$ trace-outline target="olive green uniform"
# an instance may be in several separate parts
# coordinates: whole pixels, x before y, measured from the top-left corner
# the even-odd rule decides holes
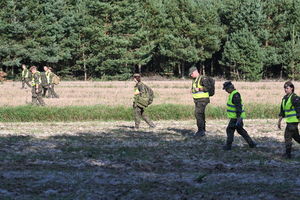
[[[59,97],[55,91],[54,88],[55,84],[53,82],[54,73],[50,71],[47,71],[45,74],[47,79],[48,87],[48,97],[51,98],[59,98]]]
[[[195,109],[194,114],[196,119],[198,130],[195,135],[195,136],[199,135],[201,136],[205,135],[206,127],[205,114],[205,110],[208,103],[210,103],[209,95],[208,92],[205,87],[207,85],[209,85],[208,79],[204,76],[200,76],[193,80],[192,85],[192,92],[193,98],[195,105]],[[196,88],[203,88],[203,91],[196,91]]]
[[[25,88],[25,84],[29,87],[31,87],[30,83],[28,82],[30,82],[31,72],[26,68],[22,70],[22,89]]]
[[[33,74],[32,75],[32,104],[35,105],[39,105],[43,106],[45,105],[44,101],[42,97],[42,93],[41,78],[41,73],[37,71]]]
[[[41,79],[42,93],[42,97],[46,97],[47,92],[49,88],[49,85],[47,80],[47,76],[46,73],[48,72],[42,72],[40,73]]]
[[[285,95],[282,100],[279,116],[285,118],[287,124],[284,135],[286,152],[286,156],[289,158],[291,157],[292,145],[292,140],[293,138],[296,142],[300,143],[300,139],[298,127],[300,115],[300,98],[295,94],[293,93],[289,95]]]
[[[135,92],[139,91],[139,94],[135,94],[134,97],[133,107],[134,113],[135,124],[135,128],[138,129],[140,125],[141,119],[142,118],[150,127],[154,128],[155,126],[154,124],[144,112],[145,108],[143,105],[139,104],[139,97],[143,95],[145,92],[144,84],[141,82],[139,82],[135,85],[134,90]]]

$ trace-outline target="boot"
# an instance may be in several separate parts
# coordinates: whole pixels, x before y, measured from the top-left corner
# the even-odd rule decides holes
[[[286,153],[284,153],[282,157],[286,159],[291,159],[291,148],[286,148]]]
[[[252,148],[256,148],[257,144],[256,143],[252,141],[253,142],[249,143],[249,147]]]
[[[223,146],[223,150],[228,151],[226,150],[231,150],[231,144],[227,144]]]
[[[201,137],[205,136],[205,131],[198,131],[192,136],[197,137]]]

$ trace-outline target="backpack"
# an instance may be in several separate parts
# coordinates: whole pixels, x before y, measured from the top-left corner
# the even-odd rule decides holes
[[[141,97],[140,95],[137,102],[138,104],[138,105],[142,107],[146,107],[150,105],[151,104],[152,104],[154,97],[154,93],[152,89],[148,86],[144,84],[143,84],[145,92],[146,93],[143,93]]]
[[[60,82],[60,77],[53,73],[52,83],[56,85],[58,85]]]
[[[201,81],[202,79],[202,77],[203,77],[208,80],[208,83],[203,85],[208,91],[207,91],[209,94],[209,96],[213,96],[215,93],[215,80],[212,78],[208,76],[202,76],[201,77],[198,81]]]

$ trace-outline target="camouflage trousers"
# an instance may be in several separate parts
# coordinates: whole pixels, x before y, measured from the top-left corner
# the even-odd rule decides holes
[[[42,97],[42,87],[40,86],[36,92],[36,89],[34,85],[32,88],[32,104],[34,105],[38,105],[45,106],[45,103]]]
[[[59,97],[55,91],[54,88],[55,85],[54,84],[50,84],[50,86],[48,92],[48,97],[51,98],[59,98]]]
[[[291,153],[292,145],[292,140],[293,138],[296,142],[300,143],[300,137],[298,127],[298,123],[287,123],[287,124],[284,135],[286,151],[289,155]]]
[[[141,118],[151,127],[155,127],[154,123],[150,120],[148,116],[144,113],[144,108],[142,108],[138,106],[134,105],[133,108],[134,114],[135,124],[135,128],[137,128],[138,129],[140,125],[141,119]]]
[[[198,130],[199,132],[203,131],[206,131],[206,126],[205,115],[205,111],[206,107],[209,102],[209,100],[208,98],[205,98],[201,99],[194,99],[195,107],[195,116],[197,123]]]
[[[25,83],[30,89],[31,86],[29,82],[31,81],[27,78],[23,78],[25,79],[22,79],[22,88],[25,88]]]
[[[237,119],[230,119],[229,123],[226,130],[227,136],[227,138],[226,145],[231,146],[232,143],[234,139],[234,133],[236,129],[239,135],[240,134],[245,140],[249,145],[249,146],[253,146],[254,144],[253,140],[251,138],[248,133],[243,127],[243,120],[239,126],[236,125]]]

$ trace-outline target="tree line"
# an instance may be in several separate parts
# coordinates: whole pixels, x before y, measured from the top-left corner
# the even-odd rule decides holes
[[[21,71],[20,64],[35,65],[39,67],[46,65],[53,67],[57,74],[66,77],[76,77],[82,79],[96,78],[103,79],[128,79],[134,72],[149,73],[156,73],[164,75],[172,75],[180,77],[186,76],[190,66],[196,66],[202,69],[204,73],[213,76],[220,76],[226,78],[256,81],[265,78],[283,78],[300,79],[300,0],[1,0],[0,5],[0,68],[14,77]]]

